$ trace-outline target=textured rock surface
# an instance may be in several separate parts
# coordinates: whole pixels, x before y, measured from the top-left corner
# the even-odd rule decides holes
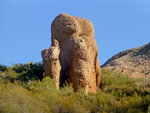
[[[60,49],[59,48],[59,44],[57,40],[53,40],[52,46],[50,48],[44,49],[41,53],[43,60],[44,67],[45,71],[45,75],[48,76],[50,76],[54,81],[56,85],[56,88],[59,89],[60,73],[61,68],[59,60]]]
[[[100,77],[100,68],[98,60],[97,62],[97,57],[95,57],[96,55],[95,51],[93,51],[93,47],[89,46],[87,46],[85,40],[81,38],[77,39],[74,42],[72,50],[73,54],[73,59],[69,76],[69,82],[73,84],[74,89],[77,90],[79,85],[85,88],[85,92],[88,93],[88,92],[92,92],[96,93],[97,88],[99,87]],[[96,62],[98,65],[98,67],[95,66]],[[98,70],[95,70],[96,69]]]
[[[102,67],[106,69],[119,72],[123,72],[133,77],[147,77],[149,76],[150,78],[150,43],[149,43],[145,45],[144,46],[131,49],[121,52],[109,59]]]
[[[98,50],[96,42],[94,36],[94,29],[93,25],[88,19],[72,16],[65,14],[61,14],[56,17],[52,23],[51,28],[52,38],[51,36],[51,41],[57,40],[59,44],[60,52],[59,59],[61,67],[60,76],[60,84],[62,87],[62,84],[66,81],[73,84],[74,89],[77,90],[79,85],[85,88],[87,93],[90,92],[96,93],[100,83],[101,73],[99,62],[97,57],[98,53]],[[47,68],[46,65],[45,68]]]

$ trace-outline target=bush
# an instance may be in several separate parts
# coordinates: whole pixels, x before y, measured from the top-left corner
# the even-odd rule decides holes
[[[0,91],[0,113],[36,113],[51,112],[51,110],[44,102],[40,101],[37,100],[34,95],[27,90],[20,86],[14,85],[9,83],[9,84],[1,86],[0,87],[1,88]]]
[[[30,65],[32,65],[32,63],[29,63],[25,64],[14,64],[12,69],[17,73],[20,73],[25,72],[30,70]]]
[[[139,83],[139,87],[142,88],[150,88],[150,78],[146,78],[144,79]]]
[[[21,64],[19,67],[20,68],[16,68],[20,71],[15,71],[20,73],[21,72],[20,76],[19,76],[15,79],[20,80],[26,82],[30,80],[38,80],[36,79],[42,80],[44,71],[43,66],[41,63],[33,63],[35,64],[31,63],[29,63],[27,64],[22,66]]]
[[[122,74],[123,73],[119,73],[108,71],[104,69],[102,69],[102,75],[100,87],[103,89],[104,87],[114,85],[120,86],[124,85],[133,86],[134,87],[139,80],[140,79],[135,79]]]
[[[7,66],[3,65],[0,64],[0,71],[7,71]]]
[[[8,70],[0,71],[0,113],[23,113],[21,112],[30,113],[146,113],[150,112],[150,94],[149,81],[142,79],[136,79],[128,77],[119,73],[116,73],[102,69],[102,78],[100,86],[101,89],[98,90],[97,94],[84,94],[84,89],[81,88],[78,92],[75,93],[71,85],[66,83],[60,90],[56,89],[54,82],[51,78],[47,77],[42,79],[43,71],[44,73],[42,64],[38,63],[30,63],[26,64],[19,64],[12,67],[7,67]]]

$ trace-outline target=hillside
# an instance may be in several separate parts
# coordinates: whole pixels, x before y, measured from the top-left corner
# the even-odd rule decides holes
[[[57,91],[53,80],[48,77],[42,78],[43,72],[43,68],[42,64],[38,63],[29,63],[27,64],[17,64],[12,67],[0,66],[0,113],[146,113],[150,112],[150,80],[146,78],[147,79],[137,79],[128,77],[128,76],[113,72],[102,69],[102,77],[99,91],[95,94],[84,94],[82,88],[76,93],[74,92],[72,87],[68,84],[64,84],[64,87]]]
[[[110,58],[107,62],[102,65],[102,67],[108,70],[119,72],[122,72],[133,77],[149,77],[150,75],[150,43],[149,43],[145,45],[144,46],[131,49],[121,52],[117,54]]]

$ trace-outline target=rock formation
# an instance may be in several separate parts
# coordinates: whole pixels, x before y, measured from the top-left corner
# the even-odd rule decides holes
[[[48,76],[50,76],[54,81],[56,85],[56,88],[59,89],[60,73],[61,68],[59,60],[60,49],[59,48],[59,44],[57,40],[53,40],[52,45],[50,48],[45,49],[41,52],[43,60],[44,67],[45,71],[45,75]]]
[[[131,49],[121,52],[115,55],[106,62],[102,67],[106,69],[118,72],[122,72],[133,77],[150,77],[150,43],[149,43],[145,45],[144,46]]]
[[[54,42],[54,40],[58,40],[60,50],[60,54],[55,56],[59,56],[58,62],[60,62],[61,68],[61,70],[59,65],[57,70],[55,67],[56,71],[60,69],[60,85],[61,87],[64,83],[66,81],[72,84],[76,92],[79,86],[81,86],[85,89],[86,93],[93,92],[91,93],[96,93],[96,92],[99,87],[101,75],[101,72],[99,62],[97,57],[98,55],[98,50],[96,42],[94,36],[94,29],[93,25],[88,19],[72,16],[65,14],[61,14],[56,17],[52,23],[51,28],[51,32],[52,36],[51,38],[51,42]],[[48,59],[49,63],[48,62],[46,66],[44,61],[44,67],[46,75],[51,75],[51,71],[49,71],[48,67],[50,66],[53,61],[49,60]],[[44,53],[43,52],[42,57]]]

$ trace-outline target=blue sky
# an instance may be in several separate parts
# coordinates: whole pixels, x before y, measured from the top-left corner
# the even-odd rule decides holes
[[[88,18],[94,24],[95,32],[95,37],[99,49],[99,53],[98,55],[101,65],[107,61],[111,57],[115,54],[121,51],[131,48],[141,46],[150,42],[150,0],[0,0],[0,64],[9,65],[9,66],[13,64],[18,63],[37,62],[42,60],[41,55],[41,51],[46,48],[50,47],[51,41],[51,34],[50,29],[51,23],[56,16],[61,13],[65,13],[76,16]]]

